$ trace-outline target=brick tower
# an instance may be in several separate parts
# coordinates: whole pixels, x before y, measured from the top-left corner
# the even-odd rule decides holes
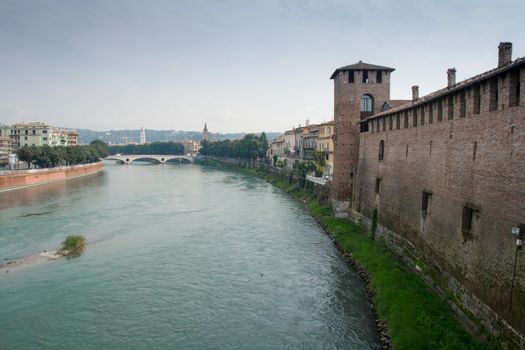
[[[353,182],[357,172],[357,164],[359,153],[359,145],[360,121],[389,107],[390,97],[390,73],[395,69],[387,67],[360,62],[336,69],[330,78],[334,80],[334,117],[335,125],[334,148],[334,171],[333,175],[334,185],[332,200],[335,213],[346,214],[349,208],[352,196]]]

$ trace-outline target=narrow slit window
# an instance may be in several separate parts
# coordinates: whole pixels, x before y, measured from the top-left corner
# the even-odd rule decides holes
[[[430,212],[432,196],[432,193],[427,191],[423,191],[422,194],[422,211],[423,217],[426,217]]]
[[[381,178],[376,178],[375,187],[375,193],[378,194],[380,193],[381,187]]]
[[[396,114],[396,130],[399,130],[400,128],[400,123],[401,121],[400,114]]]
[[[404,114],[404,127],[406,130],[409,126],[409,122],[408,111],[405,111]]]
[[[470,235],[472,232],[474,210],[472,207],[468,206],[464,206],[463,208],[462,225],[462,231],[464,235]]]
[[[381,140],[379,144],[379,152],[378,157],[379,161],[383,161],[384,159],[385,144],[384,140]]]
[[[381,70],[377,70],[376,73],[376,82],[378,83],[382,83],[382,72]]]
[[[430,102],[428,106],[429,118],[428,120],[429,124],[433,124],[433,117],[434,107],[434,103],[432,102]]]
[[[412,111],[413,120],[412,121],[412,127],[417,127],[418,125],[418,121],[417,108],[414,108]]]

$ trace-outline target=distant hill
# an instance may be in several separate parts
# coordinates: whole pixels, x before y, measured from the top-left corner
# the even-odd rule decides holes
[[[140,129],[130,130],[121,130],[95,131],[88,129],[78,129],[79,135],[79,143],[86,144],[94,140],[99,139],[110,144],[123,144],[131,142],[135,142],[138,143],[140,138]],[[160,130],[156,130],[146,129],[145,132],[147,142],[168,141],[198,140],[202,140],[202,132],[192,131]],[[212,141],[230,139],[241,139],[245,134],[239,133],[229,133],[225,134],[217,133],[209,133],[209,139]],[[271,140],[283,133],[270,132],[266,132],[268,140]]]

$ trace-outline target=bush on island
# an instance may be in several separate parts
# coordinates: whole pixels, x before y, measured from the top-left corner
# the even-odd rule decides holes
[[[68,235],[64,241],[63,240],[62,245],[59,252],[63,255],[67,255],[72,254],[82,249],[86,244],[86,238],[81,235]]]

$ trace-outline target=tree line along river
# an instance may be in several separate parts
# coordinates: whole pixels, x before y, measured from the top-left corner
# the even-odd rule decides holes
[[[88,245],[82,256],[22,268],[0,275],[0,349],[274,349],[289,348],[378,349],[379,345],[365,286],[318,224],[307,214],[299,203],[264,181],[241,174],[191,165],[158,165],[136,164],[128,166],[107,163],[102,173],[84,178],[8,192],[0,193],[0,256],[3,261],[57,248],[66,235],[74,233],[87,237]]]

